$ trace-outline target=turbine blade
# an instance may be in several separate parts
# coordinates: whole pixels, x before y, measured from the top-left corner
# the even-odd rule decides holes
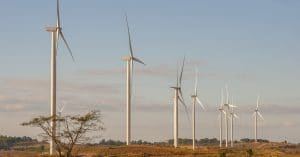
[[[129,45],[130,53],[130,57],[133,57],[133,52],[131,38],[129,25],[127,15],[127,13],[125,13],[125,17],[127,29],[128,37]]]
[[[183,95],[180,87],[179,92],[179,97],[183,100],[184,100]]]
[[[177,67],[176,79],[177,83],[176,81],[176,87],[180,86],[179,85],[178,70],[178,64]]]
[[[59,113],[62,107],[61,104],[57,104],[58,110]]]
[[[183,105],[186,113],[186,115],[189,122],[189,123],[191,123],[191,121],[189,116],[189,112],[188,111],[187,105],[185,103],[184,100],[180,96],[178,98],[182,105]],[[180,90],[179,90],[180,91]],[[180,93],[181,93],[181,92]]]
[[[197,79],[198,75],[198,71],[196,67],[195,72],[195,85],[194,92],[197,97],[197,90],[198,78]]]
[[[184,56],[182,65],[181,70],[179,81],[179,85],[181,88],[183,74],[185,62],[185,56]]]
[[[59,4],[59,0],[57,0],[57,9],[56,7],[57,11],[57,27],[60,27],[60,17]]]
[[[203,109],[205,109],[204,105],[202,103],[198,97],[196,97],[196,100],[202,108]]]
[[[221,101],[220,108],[222,108],[224,104],[224,99],[223,92],[223,88],[221,88]]]
[[[229,96],[228,85],[226,83],[225,87],[227,100],[226,99],[228,105],[229,103]]]
[[[137,58],[133,57],[132,59],[135,61],[144,65],[146,65],[144,62]]]
[[[70,48],[68,43],[67,42],[67,41],[64,36],[63,32],[60,30],[60,35],[64,42],[71,56],[73,61],[75,62],[75,60],[72,52]]]
[[[260,117],[264,120],[264,119],[261,113],[259,111],[257,112]]]
[[[225,114],[226,116],[226,113],[223,109],[222,111],[224,115]]]
[[[259,101],[260,97],[261,96],[257,95],[257,103],[256,107],[258,108],[259,104]]]
[[[60,110],[58,111],[63,112],[64,108],[65,108],[66,104],[63,104],[60,108]]]
[[[230,107],[234,108],[238,107],[237,106],[230,104],[229,105]]]
[[[235,114],[232,115],[236,118],[239,119],[239,118],[240,117]]]

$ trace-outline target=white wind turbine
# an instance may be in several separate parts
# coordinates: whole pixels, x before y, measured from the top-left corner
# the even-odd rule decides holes
[[[234,118],[239,118],[234,112],[234,107],[231,107],[230,117],[231,121],[231,147],[233,147],[233,140],[234,126],[233,128],[234,124]],[[233,97],[232,99],[232,105],[233,103]]]
[[[175,148],[178,147],[178,102],[179,100],[184,107],[185,107],[185,111],[187,114],[188,117],[188,112],[187,107],[184,102],[184,100],[182,94],[182,79],[184,67],[185,61],[185,56],[183,60],[183,61],[179,78],[178,77],[178,69],[177,72],[177,77],[176,86],[171,88],[175,90],[174,101],[174,105],[173,110],[174,108],[173,115],[173,123],[174,121],[173,128],[174,142],[174,146]],[[188,118],[189,120],[189,117]]]
[[[224,102],[223,93],[223,89],[221,89],[221,101],[219,109],[218,109],[220,112],[219,116],[220,120],[219,124],[220,126],[219,125],[220,129],[220,133],[219,137],[220,141],[220,147],[222,147],[222,143],[223,137],[222,138],[223,132],[222,133],[223,125],[222,127],[223,121],[222,123],[223,119],[222,116],[224,113],[226,117],[226,112],[224,110]]]
[[[60,17],[59,4],[59,0],[57,0],[56,10],[57,12],[57,21],[56,26],[52,27],[47,27],[46,30],[52,34],[51,49],[51,92],[50,96],[51,112],[52,121],[51,122],[51,133],[53,138],[50,141],[50,155],[54,154],[55,150],[55,146],[54,139],[53,139],[56,135],[56,123],[54,119],[56,118],[56,60],[58,44],[59,38],[61,37],[69,52],[74,62],[74,58],[71,50],[64,36],[60,23]]]
[[[61,118],[62,117],[62,113],[64,109],[66,106],[66,104],[62,104],[64,105],[58,105],[58,117]],[[62,122],[58,121],[57,128],[58,135],[60,136],[61,132],[61,129],[60,131],[61,127],[61,123]]]
[[[227,84],[226,87],[226,103],[224,104],[225,110],[225,118],[224,116],[225,120],[225,125],[226,129],[225,127],[226,137],[226,142],[225,144],[227,148],[228,146],[228,132],[229,134],[228,127],[228,115],[229,115],[228,113],[230,109],[230,107],[238,107],[236,106],[235,106],[231,104],[230,105],[229,98],[229,94]]]
[[[196,68],[195,72],[196,70],[195,74],[196,72],[195,77],[195,86],[194,93],[195,94],[191,95],[193,106],[193,123],[192,121],[193,125],[192,128],[193,144],[193,150],[195,150],[195,106],[196,102],[200,105],[203,110],[204,108],[204,107],[202,103],[198,97],[197,92],[197,87],[198,77],[197,79],[198,73]]]
[[[257,123],[258,125],[257,120],[258,120],[257,116],[261,117],[263,121],[264,119],[262,115],[259,111],[259,101],[260,97],[258,95],[257,97],[257,103],[256,108],[253,114],[254,118],[255,117],[254,121],[255,120],[254,124],[255,128],[254,132],[255,130],[255,142],[257,142]]]
[[[145,65],[145,63],[139,59],[133,56],[133,51],[131,38],[129,26],[127,16],[127,14],[125,14],[125,18],[127,29],[129,45],[129,52],[130,50],[129,56],[124,57],[123,60],[127,62],[127,81],[126,90],[127,94],[126,95],[127,113],[127,117],[126,142],[127,145],[130,145],[131,139],[131,104],[132,90],[132,86],[133,68],[133,63],[134,61],[142,64]]]

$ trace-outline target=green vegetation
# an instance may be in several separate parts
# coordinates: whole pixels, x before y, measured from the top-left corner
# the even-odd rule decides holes
[[[29,137],[24,136],[22,137],[16,137],[6,136],[0,135],[0,150],[9,150],[13,148],[14,146],[21,145],[27,145],[34,144],[38,143],[38,141]]]
[[[248,143],[251,142],[255,142],[255,140],[254,139],[244,138],[239,141],[244,142]],[[263,139],[257,139],[257,142],[264,143],[269,143],[269,140]]]
[[[249,149],[245,152],[247,152],[247,157],[251,157],[255,154],[254,153],[252,149]]]

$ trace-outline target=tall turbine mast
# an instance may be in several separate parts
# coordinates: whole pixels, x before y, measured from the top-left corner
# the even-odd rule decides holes
[[[58,43],[59,37],[61,37],[69,52],[74,62],[74,58],[71,50],[66,40],[62,31],[60,20],[59,1],[60,0],[57,0],[56,8],[57,16],[57,21],[56,26],[52,27],[47,27],[46,30],[52,34],[51,41],[51,85],[50,96],[51,114],[52,120],[50,126],[51,124],[51,134],[52,138],[50,141],[50,155],[54,154],[55,150],[55,146],[54,139],[56,136],[56,120],[55,122],[56,114],[56,60]]]
[[[222,147],[222,143],[223,137],[222,138],[223,134],[222,129],[223,129],[222,122],[223,120],[222,115],[224,114],[226,117],[226,114],[224,110],[224,102],[223,93],[223,89],[221,89],[221,101],[219,109],[220,113],[219,115],[220,117],[219,116],[220,120],[219,125],[220,129],[220,133],[219,137],[220,141],[218,142],[220,142],[219,146],[220,148]]]
[[[226,90],[226,103],[223,105],[226,107],[225,110],[225,117],[224,115],[225,121],[225,128],[226,126],[225,130],[226,134],[225,135],[226,137],[225,146],[228,147],[228,117],[229,103],[229,94],[227,84],[225,88]]]
[[[231,147],[233,147],[233,143],[234,137],[233,138],[234,134],[234,118],[238,118],[238,117],[234,112],[234,107],[231,107],[230,117],[231,121]],[[232,105],[233,103],[233,97],[232,99]]]
[[[173,123],[174,121],[173,128],[174,142],[174,146],[175,148],[178,147],[178,102],[179,102],[184,106],[187,116],[189,115],[188,112],[188,110],[183,98],[182,91],[182,80],[184,68],[185,61],[185,57],[184,56],[183,62],[181,67],[181,71],[179,77],[178,74],[178,69],[177,72],[177,78],[176,85],[175,87],[171,87],[175,92],[174,99],[174,103],[173,112],[174,110],[173,117]],[[189,116],[188,118],[189,122],[190,122]]]
[[[129,49],[129,56],[124,57],[123,60],[126,61],[127,66],[127,70],[126,93],[126,107],[127,115],[126,120],[127,124],[126,133],[126,144],[129,145],[130,145],[131,141],[131,107],[132,91],[132,87],[133,69],[133,65],[134,61],[139,63],[145,65],[145,63],[139,59],[135,57],[134,58],[132,44],[131,38],[129,25],[127,17],[127,15],[125,12],[125,20],[127,29]]]
[[[198,77],[197,79],[198,73],[197,68],[195,71],[195,84],[194,93],[195,94],[191,95],[193,106],[193,120],[192,124],[193,124],[192,128],[193,144],[193,150],[195,150],[195,106],[196,102],[200,105],[203,110],[204,108],[204,107],[202,103],[198,97],[197,92],[197,85]]]

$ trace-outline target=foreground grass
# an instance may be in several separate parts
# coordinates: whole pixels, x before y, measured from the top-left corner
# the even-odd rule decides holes
[[[151,156],[156,157],[169,156],[180,157],[184,156],[189,157],[195,156],[206,157],[218,157],[222,154],[226,154],[226,157],[247,157],[248,155],[247,151],[252,150],[254,157],[300,157],[300,147],[296,145],[291,145],[279,143],[246,143],[242,144],[238,144],[233,148],[221,149],[216,146],[198,146],[195,151],[191,150],[191,146],[182,146],[176,149],[171,146],[145,145],[118,146],[98,146],[100,145],[92,146],[88,146],[84,145],[76,146],[74,153],[74,156],[89,157],[100,157],[104,156],[115,157],[140,157]],[[28,150],[20,151],[0,151],[0,157],[30,157],[47,156],[41,154],[41,152],[36,151],[33,149]]]

